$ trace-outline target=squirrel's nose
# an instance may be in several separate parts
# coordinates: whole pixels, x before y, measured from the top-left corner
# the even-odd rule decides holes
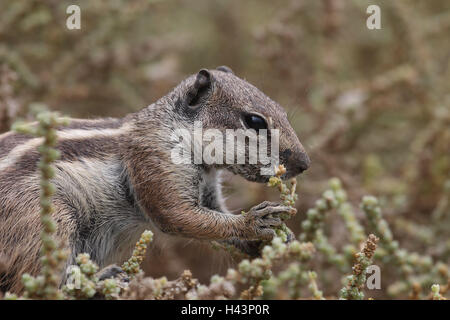
[[[309,157],[306,152],[302,152],[295,156],[292,156],[290,160],[289,158],[290,166],[295,169],[293,170],[295,171],[299,174],[305,171],[309,168],[311,162]]]
[[[287,156],[285,160],[287,165],[287,175],[291,177],[297,176],[299,174],[303,172],[309,168],[311,162],[309,157],[306,152],[302,151],[297,152],[293,152],[290,150],[286,150],[284,153],[285,156]]]

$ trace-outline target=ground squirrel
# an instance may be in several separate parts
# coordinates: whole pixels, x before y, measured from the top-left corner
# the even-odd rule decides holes
[[[279,160],[288,169],[285,178],[294,177],[309,167],[309,158],[288,121],[287,114],[281,107],[252,85],[236,76],[227,66],[212,70],[204,69],[186,79],[165,96],[144,109],[121,119],[71,120],[69,125],[58,129],[58,148],[61,153],[60,159],[54,164],[56,175],[53,181],[57,189],[53,201],[55,208],[54,218],[58,225],[57,234],[67,245],[70,251],[69,264],[73,264],[78,253],[87,252],[100,267],[116,262],[120,263],[129,256],[135,243],[144,229],[150,229],[164,237],[166,234],[198,239],[228,241],[245,251],[251,241],[271,238],[274,234],[273,227],[281,224],[278,214],[290,209],[278,203],[265,202],[252,208],[244,215],[230,214],[224,206],[220,186],[220,169],[226,169],[251,181],[265,182],[269,176],[260,175],[260,164],[174,164],[170,157],[174,142],[170,138],[172,132],[179,127],[191,130],[195,121],[201,121],[203,128],[228,129],[252,128],[257,129],[279,128]],[[0,135],[0,255],[8,261],[8,268],[0,277],[1,289],[20,290],[20,277],[25,271],[35,275],[39,270],[40,227],[39,214],[39,175],[37,171],[39,138],[9,132]]]

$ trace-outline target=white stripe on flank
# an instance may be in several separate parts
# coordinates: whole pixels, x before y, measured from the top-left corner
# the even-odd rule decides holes
[[[106,137],[117,136],[125,133],[128,128],[125,125],[117,129],[71,129],[57,132],[57,136],[59,141],[63,141],[79,139],[86,139],[102,137]],[[0,171],[8,167],[13,165],[24,155],[28,152],[37,148],[43,142],[43,138],[33,138],[22,144],[17,146],[10,151],[5,157],[0,159]]]

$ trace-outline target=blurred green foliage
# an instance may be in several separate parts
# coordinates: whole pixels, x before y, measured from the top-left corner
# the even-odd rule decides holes
[[[446,0],[420,1],[313,0],[249,1],[201,0],[195,1],[121,0],[77,1],[1,0],[0,5],[0,132],[7,131],[14,118],[27,116],[26,106],[33,102],[44,102],[52,108],[74,117],[121,116],[144,107],[162,96],[186,76],[204,67],[230,66],[236,74],[250,81],[287,109],[292,124],[312,159],[312,166],[299,181],[299,214],[288,226],[297,233],[308,208],[312,207],[331,176],[339,177],[354,208],[363,195],[370,193],[378,196],[398,241],[408,249],[421,252],[448,263],[450,256],[450,190],[450,66],[450,2]],[[230,196],[230,207],[242,208],[276,195],[259,185],[230,182],[229,187],[248,197]],[[198,258],[183,258],[185,249],[174,248],[172,253],[166,253],[159,259],[171,261],[164,271],[176,276],[183,267],[202,270],[206,278],[218,270],[204,267]],[[345,243],[345,225],[331,216],[324,223],[330,242],[338,247]],[[366,9],[369,4],[377,4],[381,7],[382,30],[367,30],[366,25]],[[72,3],[81,7],[81,30],[68,30],[66,9]],[[326,277],[316,279],[321,289],[336,292],[340,285],[328,285],[335,275],[330,267]],[[364,213],[357,211],[356,218],[361,219]],[[387,275],[382,281],[393,282]],[[148,267],[148,272],[162,272]]]

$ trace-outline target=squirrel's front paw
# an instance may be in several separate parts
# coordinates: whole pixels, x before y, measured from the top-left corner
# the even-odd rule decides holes
[[[245,214],[245,220],[247,232],[247,238],[250,239],[271,240],[275,236],[275,232],[272,228],[278,227],[282,225],[282,221],[279,214],[287,212],[291,214],[295,213],[296,209],[279,203],[265,201],[260,204],[252,208],[251,208],[249,212]]]

